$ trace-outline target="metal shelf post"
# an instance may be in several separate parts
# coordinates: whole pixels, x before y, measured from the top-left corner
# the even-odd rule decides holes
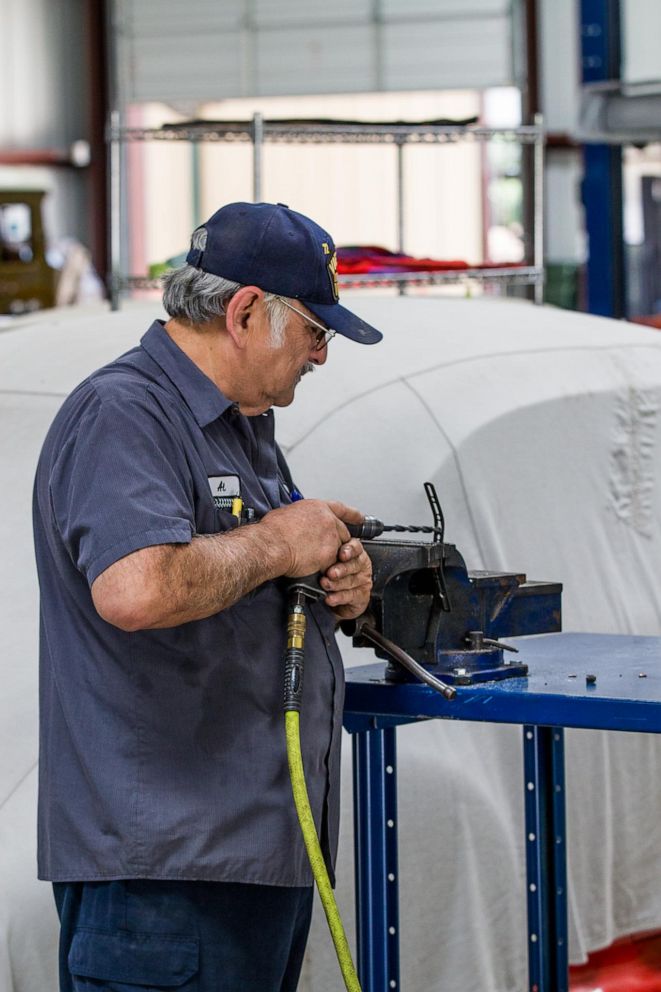
[[[527,725],[524,729],[524,771],[527,879],[529,987],[538,992],[568,992],[568,953],[566,891],[566,848],[564,750],[564,733],[563,728]]]
[[[544,146],[543,117],[538,112],[535,116],[535,125],[538,129],[538,134],[534,145],[533,160],[533,267],[541,273],[541,278],[534,285],[534,302],[539,305],[543,302],[544,282]]]
[[[252,137],[253,143],[253,202],[260,202],[262,198],[262,188],[264,125],[263,115],[259,113],[255,113],[253,117],[252,129],[253,133]]]
[[[108,152],[109,161],[110,249],[110,266],[108,290],[111,304],[111,308],[114,312],[119,309],[122,283],[121,266],[121,196],[122,192],[121,175],[121,155],[120,130],[119,126],[120,118],[119,111],[115,109],[110,112],[109,121]]]
[[[354,837],[356,873],[357,967],[363,992],[380,992],[400,989],[399,955],[397,816],[396,767],[396,748],[395,727],[354,734],[353,739],[354,798]]]

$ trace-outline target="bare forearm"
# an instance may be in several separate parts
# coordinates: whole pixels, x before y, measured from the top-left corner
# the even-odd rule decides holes
[[[222,534],[197,536],[188,544],[159,546],[143,549],[117,562],[98,578],[91,589],[97,610],[105,619],[127,631],[168,627],[205,618],[231,606],[262,583],[283,574],[287,567],[282,548],[269,539],[268,530],[257,524]]]
[[[161,574],[164,598],[162,619],[153,627],[172,626],[193,620],[202,619],[230,607],[261,584],[277,577],[284,572],[283,557],[256,525],[223,534],[195,537],[189,545],[168,548],[169,565]]]

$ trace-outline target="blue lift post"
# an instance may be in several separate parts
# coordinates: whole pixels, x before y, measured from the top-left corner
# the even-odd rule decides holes
[[[622,150],[620,145],[590,144],[584,146],[584,174],[582,193],[588,242],[587,285],[587,308],[590,313],[619,318],[626,316],[623,217]],[[621,69],[620,0],[581,0],[581,43],[583,84],[589,84],[619,80]]]

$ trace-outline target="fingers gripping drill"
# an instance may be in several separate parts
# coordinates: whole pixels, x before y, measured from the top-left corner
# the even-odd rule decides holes
[[[299,710],[304,658],[302,646],[305,634],[305,599],[322,600],[326,595],[319,585],[317,575],[311,575],[292,580],[289,587],[288,628],[288,642],[286,668],[286,697],[293,706],[296,699]],[[434,486],[427,482],[424,488],[434,516],[434,526],[418,525],[385,524],[376,517],[367,515],[360,524],[346,524],[351,537],[366,541],[380,537],[384,532],[432,534],[434,543],[442,543],[444,535],[444,518]],[[456,697],[456,690],[435,677],[399,646],[387,638],[370,623],[363,621],[360,626],[361,634],[389,654],[391,658],[423,682],[450,700]],[[439,600],[447,605],[448,599],[441,571],[437,575],[439,586]]]

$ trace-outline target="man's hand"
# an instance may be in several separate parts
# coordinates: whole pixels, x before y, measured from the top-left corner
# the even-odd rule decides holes
[[[285,574],[291,578],[320,573],[320,585],[328,594],[324,601],[340,619],[352,619],[362,614],[368,605],[372,584],[372,563],[359,540],[351,539],[345,524],[361,524],[365,517],[360,511],[337,501],[303,500],[281,509],[272,511],[262,520],[261,526],[268,525],[274,538],[288,549],[289,561]]]
[[[278,548],[283,564],[280,574],[290,577],[300,577],[325,571],[338,560],[339,551],[351,538],[344,522],[361,522],[363,518],[359,512],[338,502],[329,502],[313,499],[306,499],[269,512],[257,526],[268,532],[269,538]]]
[[[324,602],[335,612],[339,619],[353,619],[363,613],[368,606],[372,585],[372,565],[371,560],[359,540],[354,538],[342,544],[338,551],[336,561],[328,568],[320,579],[320,585],[328,594]],[[356,509],[337,502],[330,502],[329,505],[335,514],[347,524],[358,524],[364,522],[364,515]]]
[[[321,587],[328,592],[325,602],[341,620],[356,618],[364,612],[368,605],[372,586],[372,565],[371,560],[359,540],[353,538],[339,549],[337,561],[328,569],[320,580]]]

